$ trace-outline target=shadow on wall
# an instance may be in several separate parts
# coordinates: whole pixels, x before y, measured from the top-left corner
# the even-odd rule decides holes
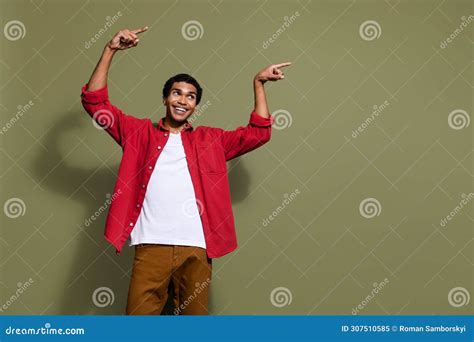
[[[125,245],[122,254],[117,257],[114,247],[105,241],[103,235],[107,211],[87,227],[84,224],[85,219],[95,212],[106,201],[104,195],[113,191],[120,164],[87,168],[65,161],[59,147],[62,139],[73,131],[80,131],[87,135],[94,129],[88,114],[82,111],[62,115],[44,138],[44,143],[48,150],[37,155],[33,165],[34,176],[40,180],[51,170],[56,167],[41,183],[44,188],[61,195],[70,200],[77,201],[82,204],[84,220],[80,226],[75,222],[71,222],[68,231],[75,231],[82,229],[71,244],[74,248],[67,248],[61,253],[74,253],[72,264],[64,266],[63,271],[67,273],[61,294],[54,301],[59,309],[55,312],[48,312],[44,314],[73,315],[121,315],[125,313],[126,303],[133,259],[133,249]],[[234,159],[228,165],[232,200],[234,204],[244,200],[248,193],[249,174],[241,161]],[[94,291],[100,287],[109,287],[113,294],[113,304],[104,307],[97,306],[92,299]],[[170,295],[169,300],[162,314],[173,314],[172,295]],[[213,312],[212,289],[211,291],[209,310]],[[110,295],[104,292],[104,300],[111,299]],[[109,136],[111,149],[115,143]],[[80,187],[84,183],[90,192]],[[47,248],[57,248],[57,246],[47,246]],[[98,296],[99,304],[103,303]]]

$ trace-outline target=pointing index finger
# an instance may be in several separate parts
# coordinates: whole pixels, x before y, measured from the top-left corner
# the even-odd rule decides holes
[[[292,64],[291,62],[283,62],[285,63],[276,64],[275,67],[279,68],[288,66]]]
[[[144,27],[139,29],[133,30],[131,32],[136,34],[144,32],[147,30],[148,30],[148,26],[146,26]]]

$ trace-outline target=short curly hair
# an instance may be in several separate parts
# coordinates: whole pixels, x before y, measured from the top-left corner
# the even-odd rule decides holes
[[[162,93],[163,93],[163,98],[164,98],[168,97],[171,89],[174,82],[185,82],[193,85],[197,90],[196,101],[196,106],[200,102],[202,95],[203,90],[202,89],[197,80],[190,75],[184,73],[180,73],[170,78],[165,82]]]

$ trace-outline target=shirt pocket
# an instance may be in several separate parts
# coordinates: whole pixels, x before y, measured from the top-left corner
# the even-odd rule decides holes
[[[201,143],[196,144],[197,152],[199,167],[200,172],[205,173],[223,173],[227,172],[226,161],[223,148],[216,144],[211,142],[207,143],[199,142]]]

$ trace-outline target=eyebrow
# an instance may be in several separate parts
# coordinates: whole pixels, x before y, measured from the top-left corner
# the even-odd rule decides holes
[[[183,92],[182,89],[178,88],[174,88],[174,86],[171,90],[171,91],[173,90],[177,90],[181,92]],[[191,94],[197,95],[196,94],[196,92],[192,91],[190,91],[186,93]]]

